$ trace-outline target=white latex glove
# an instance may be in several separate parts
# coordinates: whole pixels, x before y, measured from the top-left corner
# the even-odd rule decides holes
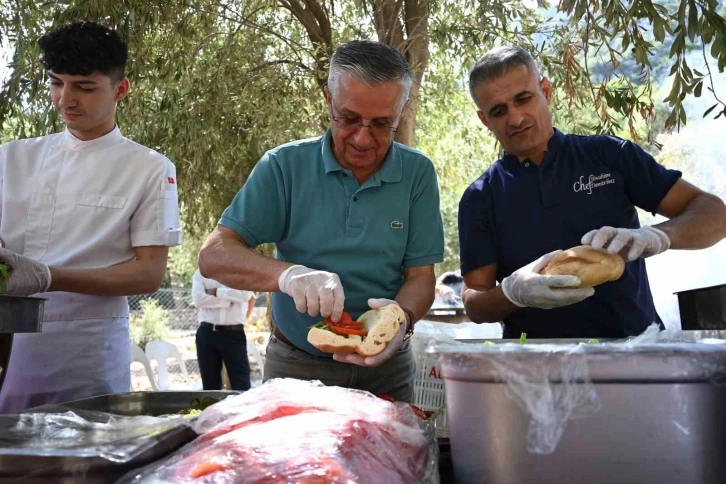
[[[326,318],[330,316],[333,321],[338,321],[342,315],[344,304],[344,290],[338,275],[334,273],[311,269],[301,265],[293,265],[281,273],[278,279],[280,290],[293,298],[298,311],[302,313],[306,312],[311,316],[321,315]]]
[[[11,275],[7,282],[7,295],[14,296],[27,296],[48,291],[51,281],[50,268],[46,265],[6,249],[0,247],[0,262],[5,263],[11,267]]]
[[[582,282],[578,277],[570,275],[543,275],[538,273],[562,250],[557,250],[545,255],[533,262],[519,269],[504,279],[501,284],[505,296],[514,304],[520,307],[531,307],[543,309],[550,309],[570,305],[586,299],[594,294],[594,288],[574,288]]]
[[[627,263],[641,257],[649,257],[666,251],[670,246],[670,239],[664,232],[651,226],[647,226],[636,229],[617,228],[606,226],[599,229],[590,231],[581,238],[581,244],[589,245],[596,249],[606,248],[609,253],[622,255]]]
[[[406,316],[406,322],[402,324],[398,332],[382,352],[377,355],[366,357],[356,354],[341,354],[337,353],[333,355],[333,359],[337,361],[368,367],[377,367],[389,359],[399,351],[403,345],[404,341],[404,336],[409,325],[408,316]],[[368,304],[371,309],[379,309],[390,304],[399,305],[396,301],[388,299],[376,298],[372,298],[368,300]]]

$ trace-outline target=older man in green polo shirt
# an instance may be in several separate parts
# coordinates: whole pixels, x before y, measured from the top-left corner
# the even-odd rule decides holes
[[[415,364],[407,338],[412,332],[413,324],[427,312],[433,302],[435,282],[433,264],[442,261],[444,245],[437,178],[431,161],[418,151],[392,141],[407,101],[412,76],[405,58],[393,48],[376,42],[354,41],[340,46],[332,56],[326,96],[332,126],[322,137],[292,142],[271,150],[262,157],[204,245],[200,254],[200,269],[203,275],[230,287],[254,291],[272,291],[272,316],[275,329],[268,344],[264,380],[283,377],[320,380],[326,384],[367,390],[375,394],[387,393],[402,401],[411,401]],[[389,304],[399,304],[407,314],[407,323],[382,354],[366,358],[356,355],[333,355],[320,352],[306,341],[310,326],[329,316],[336,322],[344,310],[356,318],[370,308],[379,308]],[[265,257],[251,249],[268,242],[276,244],[276,258]]]

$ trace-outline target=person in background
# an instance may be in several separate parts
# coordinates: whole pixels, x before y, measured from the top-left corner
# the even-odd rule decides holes
[[[332,125],[322,137],[296,141],[272,149],[260,160],[202,248],[199,259],[201,273],[233,288],[271,292],[274,330],[267,347],[264,380],[281,377],[318,380],[325,384],[359,389],[409,402],[412,398],[415,362],[409,345],[414,323],[424,316],[433,303],[435,282],[434,264],[442,260],[444,244],[437,179],[433,164],[423,153],[393,141],[408,99],[412,75],[404,55],[388,45],[366,41],[354,41],[341,45],[332,56],[325,95]],[[344,310],[356,319],[370,308],[377,309],[391,304],[399,305],[406,314],[406,323],[378,356],[368,356],[321,353],[306,340],[310,327],[327,317],[338,322]],[[266,257],[252,249],[263,243],[275,243],[276,258]]]
[[[437,300],[446,305],[453,306],[462,306],[461,295],[463,282],[463,278],[458,270],[456,271],[449,271],[444,273],[437,279],[436,292],[436,296]]]
[[[32,406],[73,400],[104,394],[129,391],[131,354],[127,295],[154,293],[162,284],[167,264],[168,247],[181,244],[175,167],[165,156],[125,138],[115,123],[116,108],[129,92],[130,84],[124,73],[129,50],[116,32],[93,22],[78,21],[61,26],[39,38],[40,61],[48,73],[51,101],[66,126],[65,131],[38,138],[13,141],[0,148],[0,236],[7,246],[0,250],[0,262],[10,265],[13,271],[6,285],[9,296],[39,295],[45,299],[42,333],[16,334],[0,399],[0,412],[17,412]]]
[[[554,89],[546,77],[542,77],[531,55],[519,47],[504,46],[486,53],[470,71],[470,91],[482,123],[492,131],[504,149],[504,155],[465,191],[459,206],[461,272],[466,283],[463,298],[468,315],[475,322],[504,322],[504,338],[518,338],[523,331],[531,338],[553,338],[624,337],[639,334],[649,325],[662,322],[654,307],[644,260],[670,249],[699,249],[709,247],[726,237],[726,207],[721,199],[681,179],[681,172],[663,167],[635,143],[611,136],[581,136],[566,134],[553,127],[550,106]],[[622,255],[626,263],[622,278],[591,288],[576,288],[582,281],[574,276],[542,275],[538,273],[560,250],[583,245]],[[636,207],[670,218],[659,225],[641,227]]]
[[[198,269],[193,273],[192,288],[192,300],[198,311],[197,317],[200,324],[196,334],[196,350],[204,390],[222,390],[222,365],[224,364],[233,390],[244,391],[250,389],[250,371],[245,330],[244,326],[252,314],[257,296],[253,292],[229,288],[212,279],[204,278]]]

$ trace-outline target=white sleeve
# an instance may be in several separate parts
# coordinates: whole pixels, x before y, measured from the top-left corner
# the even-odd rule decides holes
[[[204,280],[199,271],[198,270],[194,272],[192,282],[192,300],[195,307],[199,309],[214,309],[227,308],[232,304],[229,301],[210,295],[206,293],[206,288],[204,284]]]
[[[248,302],[251,296],[251,291],[233,289],[223,286],[217,289],[217,297],[237,303],[243,304]]]
[[[154,158],[155,167],[147,184],[146,192],[131,220],[131,235],[133,247],[146,246],[176,246],[181,244],[181,235],[178,202],[176,171],[174,165],[167,159],[162,157],[164,162],[160,163]]]

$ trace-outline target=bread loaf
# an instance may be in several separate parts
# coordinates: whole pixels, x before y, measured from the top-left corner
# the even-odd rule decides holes
[[[605,250],[595,249],[590,246],[578,246],[564,251],[553,258],[540,273],[548,275],[573,275],[579,277],[582,282],[578,287],[592,287],[610,281],[614,281],[620,278],[624,272],[625,262],[619,254],[610,254]]]

